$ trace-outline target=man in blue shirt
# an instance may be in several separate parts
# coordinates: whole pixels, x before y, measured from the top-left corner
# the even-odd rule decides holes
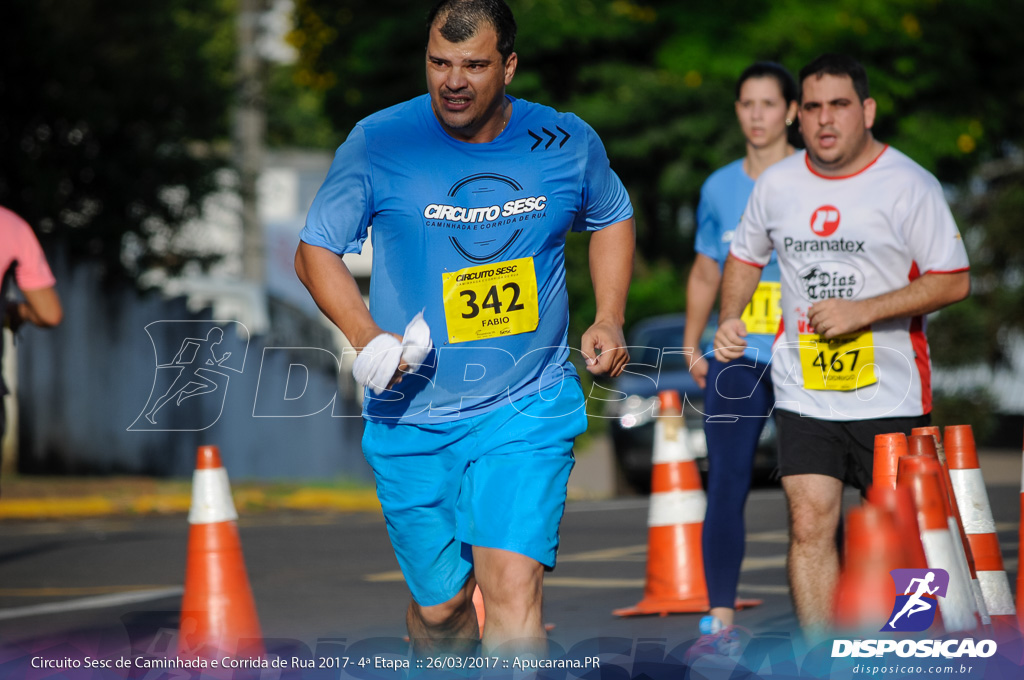
[[[442,0],[430,14],[426,62],[428,93],[361,120],[341,148],[310,210],[296,256],[296,271],[322,310],[358,348],[391,340],[421,311],[429,329],[433,348],[414,372],[403,361],[387,385],[366,382],[364,453],[373,470],[392,543],[413,597],[406,619],[417,654],[469,651],[479,637],[471,596],[478,583],[488,612],[482,641],[487,652],[545,654],[540,593],[544,568],[553,568],[575,437],[587,428],[584,401],[567,343],[568,309],[564,262],[565,237],[569,231],[591,231],[590,266],[597,305],[596,321],[583,336],[581,351],[592,374],[618,375],[628,360],[622,328],[634,248],[632,208],[595,132],[579,118],[505,95],[516,69],[514,17],[502,0]],[[374,253],[369,310],[340,255],[358,251],[369,234]]]

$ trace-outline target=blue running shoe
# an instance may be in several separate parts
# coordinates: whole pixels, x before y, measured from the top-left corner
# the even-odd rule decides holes
[[[716,617],[708,615],[703,617],[699,623],[699,629],[702,635],[687,652],[687,657],[693,659],[705,655],[730,656],[737,656],[741,653],[742,642],[739,635],[746,630],[734,625],[725,626],[723,622]]]

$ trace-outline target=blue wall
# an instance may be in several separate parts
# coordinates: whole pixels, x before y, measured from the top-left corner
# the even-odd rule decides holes
[[[106,289],[96,268],[83,264],[70,269],[52,260],[66,314],[63,324],[53,330],[23,329],[18,338],[19,412],[19,470],[24,473],[121,473],[179,476],[191,475],[198,445],[218,445],[231,478],[372,478],[358,446],[363,427],[349,384],[339,388],[339,369],[331,354],[341,357],[320,325],[297,314],[271,315],[271,332],[249,338],[240,324],[211,322],[209,310],[199,315],[188,312],[183,298],[166,300],[158,293],[140,293],[130,287]],[[233,352],[230,359],[204,373],[219,386],[214,392],[167,404],[155,414],[156,426],[142,419],[148,405],[165,392],[179,370],[175,366],[157,370],[157,362],[169,364],[186,336],[205,338],[211,328],[218,325],[227,332],[216,353]],[[311,349],[280,349],[300,344],[305,337]]]

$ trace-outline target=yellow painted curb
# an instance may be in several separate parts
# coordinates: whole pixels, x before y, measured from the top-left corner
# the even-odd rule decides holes
[[[191,495],[182,493],[158,494],[141,495],[137,497],[112,500],[102,496],[90,496],[74,498],[47,497],[43,498],[0,500],[0,519],[31,519],[84,518],[114,515],[187,514],[191,508]],[[232,493],[235,504],[240,511],[272,510],[279,509],[348,512],[382,512],[374,490],[340,490],[309,488],[276,497],[258,489],[245,489]]]
[[[117,506],[108,499],[100,496],[62,499],[58,498],[38,499],[17,499],[0,501],[0,518],[46,518],[75,516],[80,517],[89,517],[113,514],[117,511]]]
[[[183,494],[166,495],[152,494],[138,497],[130,503],[130,508],[133,513],[140,514],[164,514],[187,513],[191,505],[191,496]]]
[[[331,509],[345,511],[355,511],[382,512],[375,492],[371,490],[355,491],[339,491],[335,490],[310,488],[297,491],[284,497],[280,502],[281,507],[292,509]]]

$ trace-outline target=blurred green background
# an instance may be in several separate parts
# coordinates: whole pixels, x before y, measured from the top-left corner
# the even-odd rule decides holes
[[[939,177],[946,188],[972,258],[972,297],[934,317],[929,333],[937,366],[979,364],[1008,367],[1024,321],[1024,242],[1019,225],[1024,212],[1024,66],[1016,17],[1024,16],[1023,0],[867,0],[686,3],[618,0],[511,0],[519,26],[519,70],[509,93],[579,114],[598,131],[635,204],[638,232],[637,268],[628,309],[627,327],[641,317],[683,310],[699,186],[713,170],[743,154],[743,142],[732,109],[734,80],[752,60],[775,59],[794,71],[824,51],[847,52],[865,63],[879,107],[875,136],[905,152]],[[133,281],[152,266],[178,272],[188,261],[208,265],[204,252],[169,247],[177,228],[198,214],[203,198],[217,188],[217,171],[232,166],[232,117],[240,97],[237,30],[242,0],[5,0],[0,37],[0,202],[30,220],[49,249],[57,244],[73,257],[102,261],[111,281]],[[296,52],[292,60],[261,60],[259,106],[266,112],[266,144],[271,148],[333,149],[361,117],[423,92],[426,2],[331,0],[296,0],[284,7],[293,24],[283,35]],[[586,237],[571,238],[568,258],[574,344],[592,316],[593,302],[586,261]],[[976,409],[980,423],[992,412],[991,395],[973,388],[938,398],[936,419]],[[243,0],[260,11],[272,8],[269,0]]]

